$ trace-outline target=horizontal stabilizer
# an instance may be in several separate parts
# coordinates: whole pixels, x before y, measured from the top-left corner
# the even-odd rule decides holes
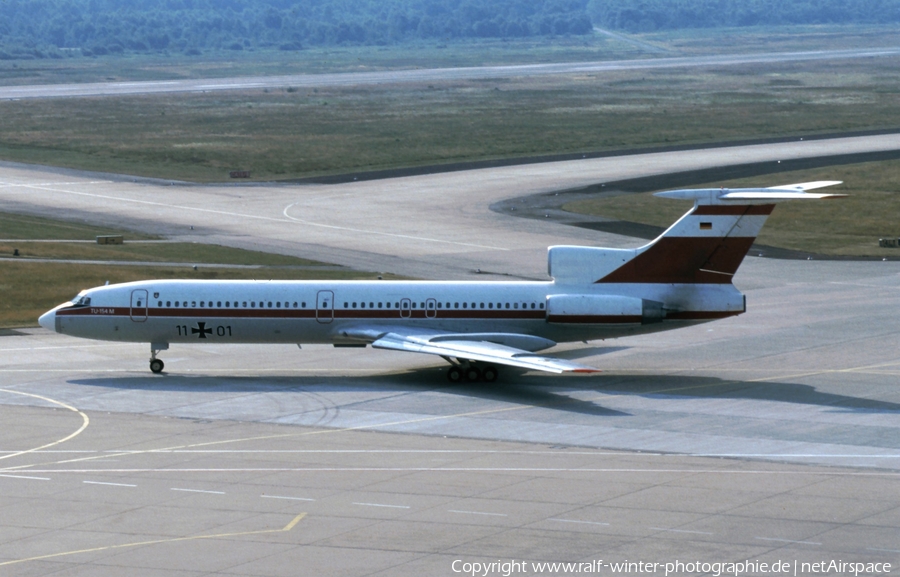
[[[837,198],[842,198],[848,196],[845,194],[835,194],[807,193],[800,191],[795,192],[788,190],[783,190],[770,189],[758,191],[739,191],[727,192],[718,196],[719,200],[736,201],[761,201],[774,202],[788,200],[807,200]]]
[[[812,181],[814,182],[809,182],[776,186],[768,188],[782,190],[791,190],[806,191],[840,184],[844,181]]]
[[[841,184],[841,181],[815,181],[811,182],[783,185],[775,187],[757,188],[739,188],[735,189],[721,188],[692,189],[674,190],[654,193],[654,196],[680,200],[692,200],[701,205],[729,204],[733,203],[744,204],[773,204],[781,201],[796,200],[812,200],[847,197],[846,194],[809,193],[805,191]]]

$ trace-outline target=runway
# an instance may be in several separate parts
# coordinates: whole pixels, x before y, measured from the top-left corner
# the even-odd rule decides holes
[[[831,60],[890,57],[900,55],[900,47],[880,47],[878,48],[748,54],[739,54],[586,62],[426,69],[392,70],[369,72],[309,74],[223,78],[181,79],[169,80],[8,86],[0,87],[0,99],[91,97],[190,92],[205,92],[262,89],[360,86],[524,77],[564,74],[592,74],[615,71],[675,68],[716,67],[755,64],[768,64]]]
[[[499,384],[450,386],[443,380],[441,360],[396,352],[284,346],[177,346],[164,353],[168,376],[149,374],[147,346],[82,341],[31,329],[0,337],[0,402],[5,432],[0,450],[0,567],[5,574],[158,574],[297,575],[455,575],[453,561],[647,561],[898,561],[900,557],[900,388],[898,263],[793,261],[747,258],[734,282],[748,296],[746,315],[669,333],[562,347],[556,354],[604,369],[596,378],[560,378],[507,370]],[[336,185],[165,186],[6,166],[0,174],[0,202],[9,210],[117,224],[180,239],[203,240],[284,252],[340,264],[427,278],[544,278],[547,244],[637,245],[634,239],[493,213],[488,206],[498,200],[631,177],[721,165],[899,148],[900,136],[890,135],[561,162]]]

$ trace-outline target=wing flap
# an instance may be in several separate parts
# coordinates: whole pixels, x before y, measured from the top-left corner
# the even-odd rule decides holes
[[[417,334],[407,334],[400,332],[388,332],[370,344],[375,348],[414,352],[485,362],[555,373],[571,372],[582,373],[601,372],[597,369],[560,359],[538,355],[526,350],[486,341],[470,340],[468,335],[456,335],[459,340],[453,339],[454,335],[447,333],[427,335]]]

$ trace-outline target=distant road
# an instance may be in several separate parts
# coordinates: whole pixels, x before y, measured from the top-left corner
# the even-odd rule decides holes
[[[450,68],[420,69],[410,70],[296,75],[193,79],[179,79],[164,81],[147,81],[15,86],[0,87],[0,99],[60,98],[71,97],[132,95],[185,92],[198,92],[293,87],[301,88],[432,82],[564,74],[580,74],[613,71],[738,65],[809,61],[890,57],[900,55],[900,47],[842,50],[722,55],[635,60]]]

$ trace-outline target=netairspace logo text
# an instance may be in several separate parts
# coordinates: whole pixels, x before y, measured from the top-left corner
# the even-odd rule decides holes
[[[703,573],[716,577],[728,576],[735,577],[752,574],[790,575],[794,577],[802,575],[833,574],[858,576],[891,574],[891,563],[851,562],[836,560],[814,562],[784,561],[764,562],[758,561],[726,562],[677,561],[671,562],[605,562],[599,559],[586,562],[531,562],[511,560],[507,561],[473,562],[455,559],[450,567],[454,573],[476,577],[500,576],[507,577],[516,574],[597,574],[604,572],[615,574],[660,574],[666,576],[691,573]]]

